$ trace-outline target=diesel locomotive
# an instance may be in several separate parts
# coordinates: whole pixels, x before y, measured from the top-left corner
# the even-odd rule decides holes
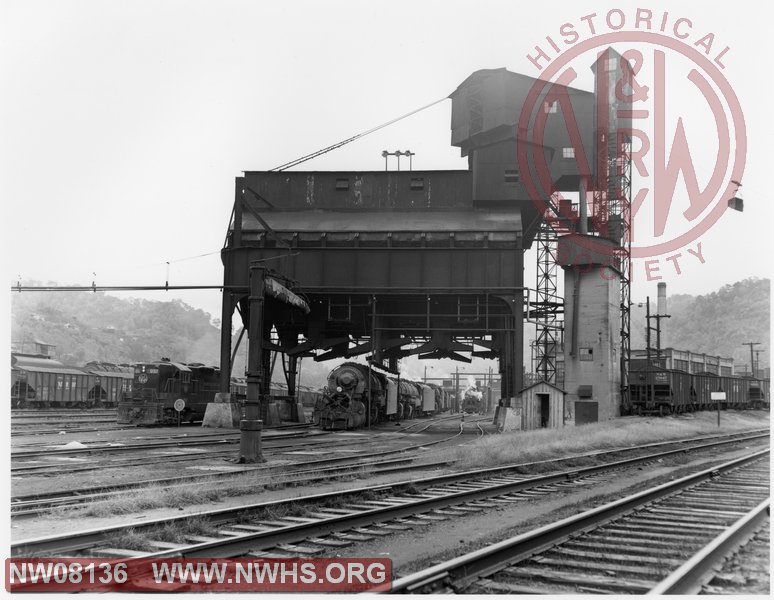
[[[203,419],[207,404],[214,401],[215,394],[219,391],[220,370],[216,368],[196,363],[192,364],[173,363],[167,359],[157,362],[143,362],[134,364],[134,374],[131,394],[127,394],[118,405],[118,423],[145,425],[166,424],[173,424],[179,421],[192,422]]]

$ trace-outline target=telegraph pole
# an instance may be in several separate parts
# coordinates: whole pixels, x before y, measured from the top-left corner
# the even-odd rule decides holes
[[[750,361],[752,376],[754,378],[756,378],[755,366],[754,355],[754,346],[761,344],[758,342],[746,342],[741,345],[748,345],[750,348],[751,363]]]

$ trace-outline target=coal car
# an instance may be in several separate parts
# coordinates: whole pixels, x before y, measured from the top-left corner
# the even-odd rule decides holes
[[[723,392],[726,399],[719,402],[721,409],[749,409],[769,407],[768,393],[769,381],[736,376],[714,374],[705,372],[692,374],[684,371],[636,364],[629,374],[629,404],[623,407],[622,413],[663,415],[701,410],[713,410],[718,408],[718,401],[712,399],[713,392]]]
[[[11,354],[11,407],[16,408],[108,408],[116,406],[121,400],[127,388],[126,382],[128,375],[124,372],[116,370],[106,371],[90,363],[83,367],[70,366],[44,355],[16,353]],[[114,364],[112,369],[119,369]]]

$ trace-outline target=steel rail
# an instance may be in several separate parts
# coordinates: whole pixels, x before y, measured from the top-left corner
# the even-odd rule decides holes
[[[212,473],[199,476],[202,482],[218,478],[226,478],[259,471],[267,476],[275,474],[276,469],[280,468],[284,470],[297,466],[308,467],[314,465],[345,463],[338,470],[356,468],[368,465],[379,464],[372,462],[353,465],[348,464],[353,460],[352,456],[327,458],[280,466],[247,468],[242,470],[216,474]],[[395,449],[359,455],[355,458],[382,458],[394,454],[402,454],[408,451],[439,444],[453,439],[461,435],[465,424],[461,423],[460,431],[455,434],[442,439]],[[86,501],[89,495],[93,496],[102,491],[106,497],[110,490],[131,489],[137,487],[137,482],[115,486],[102,486],[89,489],[73,490],[69,492],[69,498],[76,494],[82,494],[81,498]],[[141,482],[140,485],[152,485],[160,483],[186,483],[195,478],[189,475],[177,478],[169,478],[147,482]],[[53,496],[56,492],[50,495],[45,494],[34,497],[17,497],[11,505],[12,509],[24,506],[25,502],[34,502],[42,497]],[[480,431],[484,431],[480,427],[479,421],[468,421],[469,424],[476,424]],[[412,462],[414,457],[407,459],[401,459],[401,462]],[[412,469],[421,469],[423,465],[415,465]],[[425,425],[421,431],[430,427],[432,425]],[[292,474],[298,474],[303,471],[293,471]],[[12,513],[12,517],[22,513]],[[65,498],[55,498],[60,501]],[[379,471],[386,472],[387,468]],[[311,482],[318,479],[310,479]],[[294,483],[293,479],[288,483]]]
[[[578,458],[590,458],[622,452],[639,450],[676,444],[684,444],[696,442],[704,442],[721,438],[732,438],[726,443],[734,443],[748,439],[752,440],[767,436],[767,434],[759,435],[755,432],[768,430],[754,430],[746,432],[690,438],[645,444],[633,447],[621,447],[597,451],[576,455],[552,458],[530,464],[534,465],[559,463]],[[99,469],[104,467],[97,465],[70,467],[65,469],[60,465],[23,465],[11,468],[11,473],[17,475],[26,475],[48,474],[51,469],[56,469],[57,473],[72,473]],[[398,449],[374,453],[360,454],[359,458],[365,458],[400,453],[404,451],[437,444],[457,437],[459,433],[448,438]],[[347,456],[325,458],[306,461],[302,464],[311,465],[335,464],[348,461],[352,458]],[[487,468],[480,470],[481,474],[494,474],[517,468],[521,464],[513,464]],[[148,463],[144,461],[138,462],[135,458],[134,462],[110,464],[109,467],[120,467],[135,466]],[[161,457],[155,462],[172,461],[185,461],[190,459],[184,456]],[[207,453],[209,457],[220,456],[228,450]],[[272,449],[292,448],[297,446],[265,446]],[[351,445],[359,442],[353,441],[336,445]],[[301,463],[291,463],[289,468]],[[743,437],[731,437],[742,433]],[[683,448],[675,451],[679,452],[687,450]],[[257,469],[274,468],[264,466]],[[322,446],[328,442],[319,442]],[[232,475],[223,473],[223,476]]]
[[[461,431],[448,437],[420,444],[416,444],[395,449],[359,455],[361,458],[365,457],[388,456],[423,447],[431,446],[451,440],[461,435]],[[38,465],[28,466],[23,465],[11,468],[12,474],[31,474],[46,473],[53,467],[49,465]],[[304,447],[319,446],[324,447],[333,443],[338,447],[348,445],[362,444],[362,440],[354,440],[346,442],[333,440],[321,440],[323,441],[304,442]],[[351,460],[351,456],[320,459],[306,462],[306,464],[334,464],[338,462],[346,462]],[[287,448],[296,448],[298,445],[269,445],[273,438],[278,440],[279,436],[273,436],[266,439],[265,449],[277,450]],[[88,471],[103,468],[98,465],[90,465],[67,468],[66,473]],[[399,433],[418,425],[423,425],[423,428],[410,434],[420,433],[431,427],[433,423],[428,424],[420,422],[390,433]],[[167,457],[159,458],[157,462],[174,460],[179,461],[191,460],[187,457]],[[139,464],[147,464],[143,462],[137,463],[135,458],[135,462],[123,463],[112,465],[117,467],[132,466]],[[229,451],[214,451],[207,453],[210,458]],[[56,465],[57,472],[63,472],[61,465]],[[299,438],[304,437],[297,434]],[[468,421],[472,423],[477,421]]]
[[[113,486],[77,494],[73,491],[69,495],[41,494],[39,498],[32,497],[24,497],[14,500],[11,505],[11,519],[23,516],[40,515],[43,508],[57,508],[112,498],[128,490],[136,490],[153,485],[169,484],[173,482],[182,487],[193,485],[197,486],[216,481],[219,477],[250,473],[247,471],[238,473],[233,472],[213,474],[210,479],[195,480],[190,477],[185,477]],[[287,486],[324,482],[334,478],[364,472],[371,476],[401,471],[430,470],[448,466],[452,463],[447,461],[413,464],[414,459],[410,457],[380,461],[364,461],[329,467],[322,469],[312,469],[282,472],[291,478],[283,481]],[[276,472],[261,473],[253,483],[257,486],[266,485],[265,480],[277,474]],[[187,481],[175,481],[179,479]]]
[[[181,424],[180,428],[174,427],[171,431],[164,429],[143,430],[136,432],[144,435],[135,435],[129,441],[133,442],[138,440],[143,443],[165,442],[179,440],[183,441],[225,439],[233,438],[238,440],[240,434],[238,430],[224,430],[201,428],[189,433],[182,433],[183,430],[190,429],[191,425]],[[296,428],[289,430],[265,429],[262,438],[265,442],[277,439],[301,439],[305,437],[323,437],[328,435],[332,432],[311,430],[308,428]],[[19,450],[26,450],[44,446],[48,448],[51,444],[50,440],[31,442],[17,442],[13,447]],[[78,440],[84,444],[105,444],[104,439],[100,438]],[[136,426],[128,426],[127,429],[135,430]],[[68,430],[65,427],[56,431]],[[139,447],[141,443],[133,444]]]
[[[107,453],[149,450],[163,448],[171,448],[195,446],[210,446],[239,444],[238,434],[227,434],[216,436],[208,436],[208,438],[218,437],[218,439],[191,438],[138,444],[91,446],[83,448],[49,448],[45,450],[20,450],[11,452],[11,459],[68,454],[87,454],[97,452]],[[309,437],[308,432],[292,432],[265,438],[266,443],[275,440]],[[312,437],[324,434],[317,434]]]
[[[716,568],[723,559],[745,543],[761,526],[769,516],[770,510],[770,499],[766,499],[698,552],[693,557],[660,583],[648,592],[648,595],[694,595],[699,593],[703,585],[709,582],[715,574]]]
[[[51,448],[47,446],[45,450],[19,450],[11,453],[11,458],[29,458],[41,455],[48,456],[52,454],[84,454],[94,452],[104,452],[140,450],[195,445],[209,445],[234,444],[239,442],[239,432],[217,432],[210,434],[200,434],[190,437],[186,435],[177,435],[160,442],[152,441],[140,444],[93,446],[85,448]],[[275,440],[295,439],[303,442],[305,446],[326,445],[334,442],[337,446],[363,444],[362,440],[338,441],[333,441],[329,439],[317,440],[311,439],[319,437],[326,438],[337,432],[325,430],[317,432],[313,431],[300,431],[268,435],[263,438],[264,447],[274,449],[296,446],[269,446]],[[413,427],[422,426],[416,431],[409,432],[411,434],[420,433],[430,428],[438,421],[447,420],[459,416],[436,419],[430,422],[419,421],[395,431],[384,432],[389,435],[405,432]],[[22,446],[32,446],[37,448],[42,444],[23,444]],[[449,438],[445,438],[439,441],[445,441],[459,435],[459,432]],[[151,440],[161,439],[162,436],[153,436]],[[435,441],[422,445],[431,445],[439,442]],[[93,443],[89,441],[82,443]]]
[[[86,433],[108,431],[124,431],[132,427],[117,427],[63,427],[55,429],[37,430],[17,430],[11,431],[10,435],[13,437],[35,436],[52,435],[57,435],[64,430],[67,433]]]
[[[569,481],[600,472],[652,461],[662,457],[702,448],[744,441],[746,438],[656,453],[606,464],[560,472],[518,480],[510,479],[504,482],[438,495],[421,495],[399,506],[377,507],[359,512],[271,530],[237,536],[222,540],[177,548],[172,551],[150,554],[145,557],[185,556],[192,557],[231,557],[250,550],[269,548],[278,544],[303,540],[310,536],[349,529],[409,516],[461,503],[474,501],[556,483]],[[290,502],[306,504],[323,504],[327,501],[377,492],[399,493],[408,486],[420,486],[425,489],[441,484],[466,482],[490,475],[495,471],[512,470],[556,461],[530,463],[441,475],[419,481],[408,480],[293,498]],[[96,546],[111,535],[127,529],[127,525],[119,525],[107,528],[20,541],[12,545],[12,556],[29,553],[77,551]],[[222,524],[271,507],[287,504],[287,499],[195,513],[179,517],[136,522],[128,526],[134,530],[151,529],[192,518],[208,520],[214,524]]]
[[[34,418],[38,416],[116,416],[117,412],[115,408],[70,409],[52,408],[51,409],[31,408],[26,409],[16,408],[11,408],[11,414],[12,418],[19,417],[29,417]]]
[[[274,475],[279,468],[285,471],[292,469],[335,464],[348,462],[352,457],[333,457],[276,466],[249,467],[237,472],[211,473],[196,477],[191,475],[169,478],[150,480],[113,485],[107,485],[38,494],[31,494],[24,496],[12,496],[11,510],[36,502],[65,500],[74,496],[85,499],[101,494],[106,495],[123,490],[132,490],[142,487],[150,487],[165,484],[185,484],[197,481],[205,482],[217,479],[234,477],[247,473],[256,473],[258,477]],[[523,465],[514,464],[474,471],[482,475],[494,475],[516,469]],[[572,457],[563,457],[530,463],[531,466],[557,463],[570,458],[582,458],[598,456],[600,451],[596,451]],[[453,482],[457,475],[453,473],[436,477],[427,481],[435,484]],[[707,438],[690,438],[688,439],[655,444],[655,446],[661,446],[687,442],[706,441]],[[723,443],[737,443],[741,441],[760,439],[766,436],[758,435],[735,438]],[[367,459],[385,456],[381,453],[359,455],[357,459]],[[672,452],[685,452],[691,449],[700,449],[705,446],[699,445],[688,448],[681,448]],[[601,451],[606,455],[628,450],[628,448]],[[390,462],[401,461],[406,462],[415,460],[411,459],[394,459]],[[353,468],[357,465],[345,464],[338,468]],[[302,473],[302,470],[292,470],[293,475]],[[653,443],[638,448],[654,447]],[[472,421],[480,429],[479,421]],[[719,445],[711,442],[710,446]],[[12,512],[13,518],[18,513]],[[712,438],[725,436],[710,436]]]
[[[556,522],[516,536],[401,578],[389,585],[370,590],[376,592],[409,593],[428,593],[449,587],[460,593],[477,579],[493,573],[512,563],[518,562],[568,539],[572,536],[598,527],[635,509],[736,468],[755,461],[770,453],[770,448],[724,463],[583,512]]]

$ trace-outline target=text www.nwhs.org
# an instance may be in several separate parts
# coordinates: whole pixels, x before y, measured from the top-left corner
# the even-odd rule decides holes
[[[14,558],[6,560],[6,590],[11,591],[59,591],[63,592],[104,590],[109,591],[251,591],[278,592],[299,591],[318,592],[322,591],[359,592],[388,586],[391,579],[391,561],[387,559],[169,559],[162,560],[140,559],[119,561],[86,559],[38,558],[31,559]]]

